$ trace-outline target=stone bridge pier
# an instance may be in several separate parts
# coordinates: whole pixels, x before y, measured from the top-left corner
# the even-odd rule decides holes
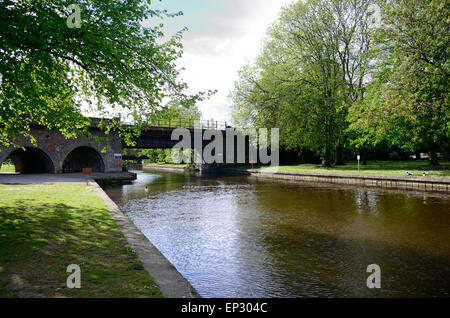
[[[107,136],[102,132],[94,127],[91,130],[92,135],[101,138],[98,142],[94,139],[79,137],[75,139],[67,139],[58,132],[49,131],[40,126],[33,126],[30,132],[33,137],[37,140],[37,145],[34,145],[26,138],[19,136],[14,139],[15,143],[25,148],[25,151],[21,148],[5,147],[0,146],[0,168],[4,160],[10,158],[13,162],[16,168],[16,172],[25,173],[60,173],[81,172],[83,168],[92,168],[93,172],[118,172],[122,171],[121,163],[117,162],[114,155],[122,153],[122,142],[119,136],[113,132]]]

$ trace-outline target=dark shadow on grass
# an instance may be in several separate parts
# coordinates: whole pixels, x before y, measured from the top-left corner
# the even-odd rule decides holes
[[[0,297],[57,297],[134,297],[158,295],[153,282],[128,244],[106,208],[81,208],[63,204],[51,204],[33,205],[22,199],[13,206],[0,206]],[[78,264],[82,271],[82,289],[67,289],[66,282],[68,275],[66,269],[69,264]],[[15,280],[23,283],[16,284]]]

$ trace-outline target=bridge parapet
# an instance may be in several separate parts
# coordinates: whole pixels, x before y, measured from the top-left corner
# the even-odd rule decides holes
[[[179,128],[194,129],[211,130],[225,130],[233,127],[228,124],[230,123],[220,121],[208,120],[199,120],[188,118],[180,118],[176,119],[156,119],[152,120],[148,123],[151,128],[174,128],[172,129]],[[132,126],[131,122],[121,121],[126,126]]]

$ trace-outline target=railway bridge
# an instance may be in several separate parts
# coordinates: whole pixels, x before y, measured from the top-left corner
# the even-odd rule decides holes
[[[122,171],[121,155],[124,148],[133,148],[144,149],[155,148],[159,149],[176,147],[180,140],[172,140],[172,132],[178,128],[185,128],[191,132],[198,131],[204,132],[208,131],[221,134],[226,141],[226,130],[233,129],[225,123],[212,121],[197,121],[180,119],[174,120],[156,121],[135,140],[135,146],[130,147],[123,142],[118,133],[110,132],[107,136],[98,128],[99,118],[91,118],[91,126],[90,130],[94,138],[79,137],[74,139],[67,139],[58,132],[50,131],[39,125],[32,125],[30,133],[36,140],[36,145],[32,144],[28,138],[17,136],[14,142],[24,148],[4,147],[0,146],[0,167],[7,158],[11,159],[16,168],[16,172],[25,174],[34,173],[62,173],[81,172],[83,168],[91,168],[93,172],[104,172],[109,173]],[[246,160],[248,160],[249,138],[245,136]],[[202,148],[206,147],[215,138],[211,140],[202,141]],[[230,150],[226,148],[224,143],[223,155]],[[233,151],[237,163],[236,147]],[[235,139],[240,133],[236,133]]]

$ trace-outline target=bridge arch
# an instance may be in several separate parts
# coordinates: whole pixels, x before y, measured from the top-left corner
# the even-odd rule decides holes
[[[69,173],[82,172],[82,168],[91,168],[93,172],[105,172],[105,165],[103,159],[101,155],[97,150],[92,147],[88,146],[80,146],[71,150],[66,156],[63,162],[62,169],[63,173]]]
[[[25,147],[25,150],[20,148],[11,151],[7,158],[11,159],[15,166],[16,172],[24,174],[55,173],[55,167],[54,162],[48,154],[43,150],[39,148],[33,147]]]

